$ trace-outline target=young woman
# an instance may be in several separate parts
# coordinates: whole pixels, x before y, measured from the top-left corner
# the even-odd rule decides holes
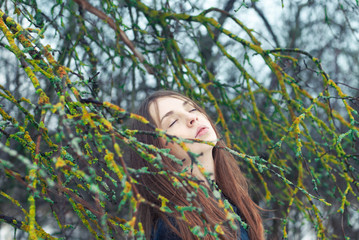
[[[147,238],[153,240],[164,239],[179,240],[198,239],[198,235],[203,239],[215,239],[214,233],[221,239],[248,239],[255,240],[264,239],[262,222],[257,206],[249,196],[247,183],[233,156],[224,149],[225,145],[220,136],[215,126],[203,109],[190,99],[185,96],[173,91],[158,91],[144,100],[137,113],[150,121],[151,125],[136,121],[132,121],[132,129],[140,130],[135,136],[138,141],[156,146],[161,149],[169,148],[169,153],[182,161],[176,161],[170,156],[161,155],[161,167],[144,159],[135,151],[131,151],[131,166],[136,169],[147,167],[147,173],[135,174],[134,177],[138,183],[136,187],[141,195],[147,201],[141,204],[137,213],[137,222],[141,222]],[[184,146],[149,133],[154,132],[153,126],[166,131],[167,136],[173,136],[183,139],[195,139],[208,142],[187,142]],[[215,198],[213,193],[215,189],[220,189],[223,199],[227,199],[230,207],[224,207],[223,202]],[[235,216],[235,212],[240,218],[234,221],[229,220],[228,216]],[[196,188],[193,183],[196,179],[201,188]],[[182,207],[194,207],[186,211],[181,211]],[[166,212],[163,206],[164,201],[166,205]]]

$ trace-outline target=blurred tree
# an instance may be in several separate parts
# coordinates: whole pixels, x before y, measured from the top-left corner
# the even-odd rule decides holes
[[[43,239],[62,238],[68,239],[111,238],[120,239],[141,235],[134,225],[137,204],[140,199],[128,173],[136,171],[126,166],[128,146],[145,152],[150,160],[148,149],[133,138],[133,133],[126,128],[126,119],[133,118],[143,121],[140,117],[130,113],[142,99],[155,90],[164,88],[177,90],[195,99],[216,119],[225,139],[251,183],[252,196],[259,205],[268,210],[263,213],[268,239],[301,239],[306,236],[321,239],[355,238],[359,234],[358,193],[358,105],[359,77],[358,50],[359,7],[356,1],[283,1],[277,5],[266,1],[217,1],[211,6],[205,1],[90,1],[85,0],[61,1],[5,1],[0,1],[0,137],[0,221],[14,228],[17,238]]]

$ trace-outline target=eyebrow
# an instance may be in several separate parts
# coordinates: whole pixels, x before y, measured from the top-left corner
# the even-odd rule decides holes
[[[173,114],[175,113],[172,111],[170,111],[168,112],[161,118],[160,123],[161,124],[164,118],[168,117]],[[184,107],[190,103],[188,101],[184,101],[182,105]]]

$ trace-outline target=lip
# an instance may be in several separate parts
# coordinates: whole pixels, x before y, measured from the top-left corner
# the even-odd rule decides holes
[[[196,133],[195,138],[197,138],[205,134],[209,131],[209,128],[205,126],[201,126],[197,128],[197,132]]]

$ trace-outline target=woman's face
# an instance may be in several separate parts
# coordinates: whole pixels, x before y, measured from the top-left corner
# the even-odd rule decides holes
[[[217,142],[217,136],[210,122],[207,117],[192,105],[192,103],[184,99],[173,97],[161,97],[156,100],[158,108],[156,110],[156,104],[150,104],[149,111],[152,117],[156,122],[157,127],[166,130],[167,134],[187,139],[200,139],[198,140]],[[213,146],[203,143],[186,143],[187,146],[191,152],[198,154],[212,152]],[[180,159],[187,159],[188,155],[178,144],[172,143],[168,143],[167,147],[171,148],[171,153]]]

